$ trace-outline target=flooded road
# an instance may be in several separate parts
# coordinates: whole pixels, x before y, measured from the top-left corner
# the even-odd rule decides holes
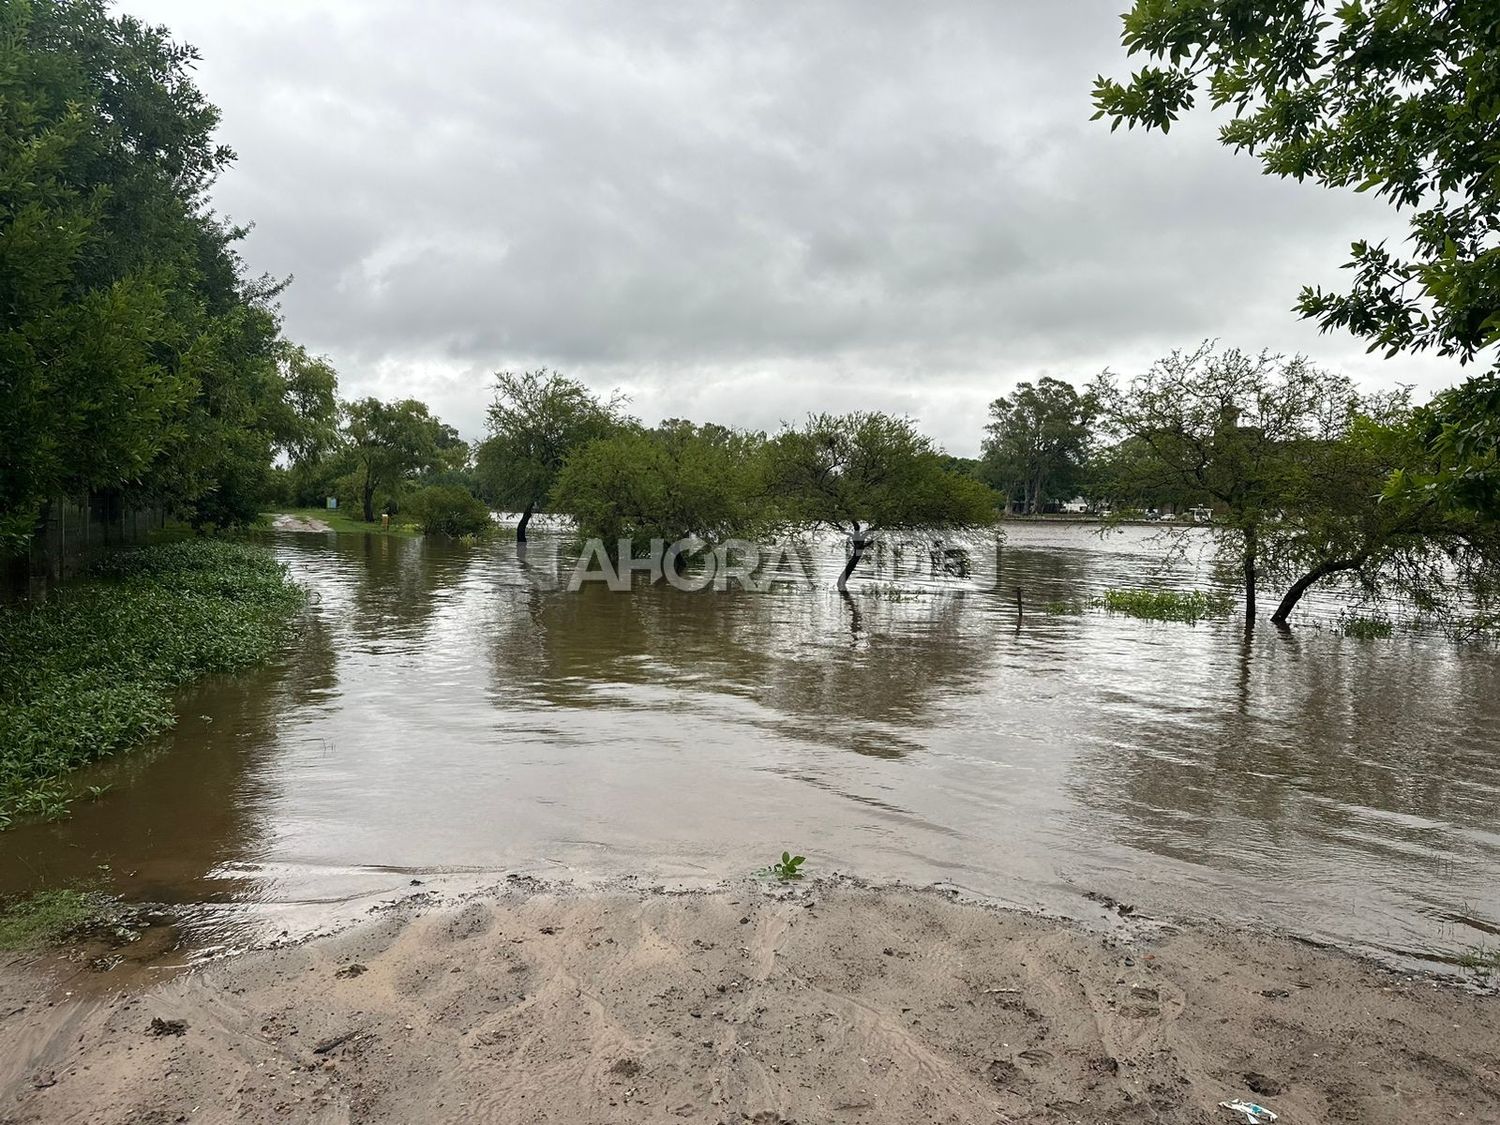
[[[809,871],[949,884],[1005,903],[1086,914],[1082,891],[1098,891],[1155,913],[1216,917],[1405,957],[1444,957],[1500,935],[1500,656],[1435,638],[1351,639],[1326,626],[1338,603],[1310,599],[1305,626],[1286,636],[1267,626],[1246,639],[1238,620],[1187,626],[1090,613],[1016,617],[1015,586],[1033,607],[1151,581],[1191,582],[1190,572],[1156,575],[1160,550],[1136,530],[1103,542],[1086,527],[1010,526],[995,591],[919,582],[865,589],[854,613],[830,588],[841,556],[818,557],[818,591],[686,593],[660,585],[617,594],[596,583],[575,594],[538,589],[508,541],[475,548],[377,536],[278,533],[269,542],[314,594],[301,640],[280,665],[183,693],[178,727],[151,747],[103,766],[85,780],[111,789],[58,824],[23,826],[0,836],[0,892],[98,876],[132,898],[185,904],[199,940],[211,944],[362,912],[381,895],[518,871],[583,882],[632,872],[663,881],[717,881],[764,865],[787,847],[809,855]]]

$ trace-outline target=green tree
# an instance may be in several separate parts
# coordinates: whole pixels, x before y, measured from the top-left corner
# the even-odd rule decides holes
[[[734,537],[753,538],[767,528],[768,516],[760,470],[765,435],[735,430],[712,424],[698,426],[684,420],[668,420],[652,430],[628,426],[575,450],[567,460],[549,499],[554,510],[570,512],[582,536],[601,538],[611,548],[621,541],[643,542],[658,538],[670,543],[693,538],[714,546]]]
[[[1398,598],[1422,614],[1442,620],[1491,604],[1500,574],[1500,525],[1416,489],[1385,497],[1381,488],[1394,476],[1421,470],[1432,454],[1423,439],[1423,420],[1411,409],[1407,392],[1365,397],[1334,438],[1299,449],[1281,481],[1282,507],[1266,549],[1267,572],[1289,584],[1271,620],[1284,625],[1304,595],[1319,582],[1349,578],[1373,598]]]
[[[1088,394],[1081,395],[1070,383],[1044,376],[1035,383],[1021,382],[1011,394],[992,401],[983,447],[982,477],[1006,497],[1007,506],[1018,496],[1022,512],[1040,513],[1049,499],[1076,495],[1090,452],[1090,433],[1097,405]]]
[[[1423,466],[1394,474],[1386,489],[1387,498],[1398,500],[1426,496],[1459,511],[1468,511],[1490,521],[1500,521],[1500,378],[1474,379],[1438,395],[1416,415],[1429,457]]]
[[[1211,351],[1207,345],[1193,353],[1175,353],[1123,388],[1106,374],[1097,386],[1109,426],[1124,438],[1110,451],[1114,486],[1129,497],[1173,497],[1171,502],[1211,504],[1216,511],[1211,533],[1222,564],[1239,574],[1245,590],[1247,628],[1255,620],[1257,590],[1263,584],[1279,584],[1283,592],[1270,620],[1284,626],[1306,593],[1324,581],[1346,581],[1376,599],[1398,598],[1421,613],[1447,623],[1492,603],[1500,576],[1500,529],[1493,522],[1411,489],[1394,498],[1381,493],[1391,476],[1418,471],[1430,460],[1419,414],[1411,409],[1407,393],[1360,397],[1347,379],[1309,366],[1304,360]]]
[[[522,512],[517,531],[517,542],[526,542],[528,522],[552,491],[565,462],[572,453],[623,424],[623,398],[618,394],[602,402],[583,384],[553,371],[541,369],[517,374],[509,372],[497,373],[494,398],[488,410],[488,435],[476,454],[476,475],[485,499],[495,506]]]
[[[369,397],[348,404],[345,409],[346,454],[352,466],[351,473],[365,522],[373,522],[375,518],[375,499],[381,492],[394,493],[423,470],[440,462],[444,425],[429,412],[425,403],[413,399],[385,402]]]
[[[996,496],[982,481],[944,468],[942,456],[909,420],[870,411],[843,415],[813,414],[800,427],[788,428],[775,438],[766,453],[767,492],[775,497],[782,519],[794,526],[831,529],[848,536],[852,552],[837,583],[841,592],[876,535],[918,530],[939,531],[966,530],[991,525],[996,517]]]
[[[311,355],[302,347],[283,340],[278,342],[275,351],[277,385],[273,398],[273,408],[266,413],[276,451],[284,455],[292,467],[315,465],[336,450],[339,438],[338,423],[337,374],[327,357]]]
[[[1224,144],[1258,157],[1267,172],[1378,195],[1410,214],[1410,251],[1404,255],[1366,239],[1353,243],[1348,293],[1303,288],[1297,308],[1326,329],[1345,328],[1391,355],[1431,348],[1464,364],[1489,350],[1491,370],[1433,405],[1426,430],[1434,471],[1423,484],[1443,500],[1500,516],[1500,352],[1500,177],[1495,174],[1500,123],[1500,0],[1240,0],[1138,0],[1123,18],[1126,51],[1155,60],[1123,83],[1100,76],[1093,89],[1098,118],[1167,131],[1206,85],[1212,107],[1234,114],[1219,132]]]
[[[1254,622],[1257,610],[1257,589],[1267,538],[1278,524],[1289,497],[1288,483],[1309,451],[1342,435],[1359,401],[1348,378],[1320,371],[1300,357],[1289,360],[1263,353],[1254,356],[1233,349],[1217,353],[1208,343],[1191,352],[1174,352],[1123,387],[1106,372],[1092,388],[1109,426],[1120,439],[1133,441],[1138,456],[1148,450],[1141,464],[1157,487],[1173,486],[1208,497],[1216,505],[1215,531],[1221,556],[1231,559],[1243,585],[1247,627]]]
[[[1212,497],[1157,458],[1147,442],[1139,437],[1131,436],[1101,446],[1092,455],[1087,468],[1086,493],[1114,509],[1172,509],[1179,512],[1188,508],[1212,505]]]
[[[0,442],[0,547],[24,550],[43,506],[56,496],[93,491],[128,493],[188,512],[199,522],[226,522],[254,515],[250,493],[265,481],[288,388],[277,384],[276,284],[248,279],[234,248],[244,231],[221,223],[206,207],[207,190],[234,155],[212,139],[219,115],[190,81],[196,52],[130,16],[111,17],[101,0],[12,0],[0,7]]]

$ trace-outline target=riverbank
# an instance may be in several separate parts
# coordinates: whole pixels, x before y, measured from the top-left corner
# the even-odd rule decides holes
[[[409,901],[344,934],[210,964],[143,990],[96,994],[104,975],[82,974],[62,983],[15,961],[0,970],[0,1090],[10,1120],[313,1122],[912,1122],[1233,1121],[1218,1103],[1241,1098],[1273,1108],[1287,1125],[1332,1121],[1500,1120],[1500,1002],[1307,945],[1228,929],[1163,927],[1127,915],[1112,932],[956,902],[938,893],[823,882],[788,888],[746,883],[704,893],[570,892],[514,879],[501,891],[443,907]]]
[[[119,551],[95,564],[88,579],[65,586],[40,605],[0,608],[0,829],[19,817],[60,817],[76,795],[65,779],[72,771],[140,743],[174,723],[174,688],[211,674],[235,672],[265,660],[283,644],[305,596],[269,552],[235,543],[197,539]]]

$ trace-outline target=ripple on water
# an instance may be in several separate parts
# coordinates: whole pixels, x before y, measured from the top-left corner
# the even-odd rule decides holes
[[[624,873],[736,876],[795,846],[817,870],[957,885],[1004,902],[1078,911],[1080,890],[1098,889],[1156,912],[1223,917],[1388,952],[1426,955],[1490,942],[1500,921],[1500,669],[1496,655],[1420,637],[1357,642],[1324,628],[1245,636],[1236,621],[1189,626],[1037,612],[1048,599],[1085,602],[1111,586],[1202,582],[1190,567],[1164,571],[1141,534],[1105,541],[1083,529],[1022,527],[1005,544],[997,591],[962,591],[925,577],[899,599],[865,591],[850,605],[833,594],[686,594],[666,588],[558,593],[531,586],[508,541],[472,549],[377,536],[275,536],[276,549],[314,593],[300,642],[279,665],[184,692],[178,726],[151,749],[100,768],[112,792],[61,824],[24,826],[4,836],[0,889],[99,873],[134,896],[203,905],[203,940],[230,943],[235,925],[360,904],[433,873],[544,871],[584,879]],[[1330,621],[1348,603],[1320,594],[1307,606],[1311,623]],[[836,545],[816,556],[828,587],[840,559]],[[1017,620],[1015,587],[1031,609]]]

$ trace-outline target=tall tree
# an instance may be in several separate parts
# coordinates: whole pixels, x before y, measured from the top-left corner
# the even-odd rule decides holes
[[[1091,396],[1079,393],[1070,383],[1044,376],[1035,383],[1021,382],[1010,395],[997,398],[989,407],[990,416],[983,445],[982,477],[1006,496],[1008,506],[1013,496],[1019,495],[1023,512],[1041,513],[1050,498],[1075,494],[1090,449],[1090,429],[1097,408]]]
[[[234,154],[212,140],[219,116],[190,80],[196,52],[130,16],[111,16],[102,0],[12,0],[0,6],[0,439],[0,549],[24,551],[43,507],[54,497],[93,490],[132,493],[214,523],[246,518],[256,506],[247,498],[269,467],[277,414],[286,404],[276,377],[276,284],[248,278],[234,248],[244,230],[222,224],[207,208],[207,191]]]
[[[981,481],[945,468],[942,457],[929,438],[919,433],[911,421],[880,413],[858,412],[845,415],[813,414],[800,426],[782,431],[767,451],[768,486],[785,520],[794,525],[833,530],[848,536],[852,552],[838,580],[839,591],[846,591],[848,580],[877,535],[919,530],[938,531],[968,530],[990,525],[995,521],[997,496]]]
[[[1289,360],[1267,354],[1251,355],[1235,350],[1216,352],[1206,343],[1192,352],[1174,352],[1123,387],[1106,372],[1092,388],[1112,431],[1150,453],[1141,462],[1157,484],[1170,483],[1210,498],[1220,510],[1215,518],[1220,551],[1233,559],[1243,586],[1247,627],[1257,613],[1257,587],[1268,529],[1276,525],[1287,502],[1289,480],[1307,451],[1342,434],[1358,401],[1349,379],[1321,371],[1299,357]]]
[[[276,380],[273,409],[266,414],[276,450],[294,467],[314,464],[330,454],[338,443],[337,374],[327,357],[310,355],[302,346],[281,340],[275,350]]]
[[[1123,83],[1099,76],[1093,89],[1098,118],[1163,130],[1193,106],[1204,85],[1214,109],[1228,108],[1234,116],[1219,132],[1224,144],[1258,157],[1267,172],[1378,195],[1410,214],[1409,254],[1364,240],[1353,243],[1348,293],[1303,288],[1297,308],[1326,329],[1345,328],[1389,355],[1431,348],[1464,364],[1486,353],[1491,369],[1433,405],[1426,433],[1435,469],[1427,484],[1441,498],[1492,516],[1500,515],[1500,218],[1500,178],[1495,172],[1500,145],[1500,0],[1194,0],[1138,0],[1123,17],[1125,48],[1166,65],[1147,65]]]
[[[488,436],[478,450],[476,473],[486,500],[497,506],[521,511],[516,540],[526,542],[529,521],[551,492],[569,455],[592,441],[605,436],[624,422],[624,399],[618,394],[603,402],[581,382],[545,369],[520,373],[497,373],[494,397],[488,411]]]
[[[1383,497],[1382,488],[1393,476],[1422,471],[1431,455],[1421,439],[1423,425],[1405,393],[1359,396],[1347,379],[1319,371],[1300,361],[1204,350],[1174,354],[1123,388],[1106,376],[1098,387],[1108,423],[1123,439],[1114,447],[1107,472],[1126,497],[1162,496],[1214,506],[1213,537],[1222,562],[1239,573],[1245,586],[1247,627],[1255,621],[1257,589],[1278,584],[1282,593],[1270,620],[1284,627],[1306,594],[1321,583],[1341,581],[1376,599],[1398,599],[1421,614],[1449,626],[1493,605],[1500,588],[1500,525],[1414,489]]]
[[[431,415],[426,404],[412,398],[388,403],[369,397],[347,404],[345,427],[347,454],[353,466],[353,476],[365,522],[373,522],[375,518],[375,497],[382,491],[394,492],[406,481],[440,461],[444,425]]]

